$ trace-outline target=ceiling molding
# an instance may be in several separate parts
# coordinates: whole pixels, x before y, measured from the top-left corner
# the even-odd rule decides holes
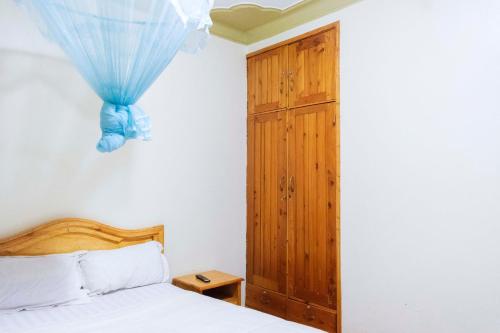
[[[221,37],[240,43],[248,45],[268,38],[341,9],[362,0],[303,0],[284,10],[280,10],[273,8],[268,8],[253,4],[238,4],[230,8],[218,9],[214,9],[211,14],[214,24],[211,30],[212,33]]]
[[[285,10],[303,1],[301,0],[216,0],[215,2],[214,9],[229,9],[237,6],[244,5],[251,5],[258,6],[264,8],[271,8],[281,10]]]
[[[217,36],[233,41],[238,43],[247,45],[250,44],[246,33],[245,32],[227,25],[223,23],[214,21],[214,23],[210,30],[210,33]]]

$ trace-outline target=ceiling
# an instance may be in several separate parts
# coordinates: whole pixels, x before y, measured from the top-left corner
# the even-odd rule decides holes
[[[303,0],[255,0],[251,1],[239,0],[215,0],[214,8],[229,8],[240,5],[251,4],[257,5],[261,7],[268,8],[272,8],[284,10],[302,1]]]
[[[251,44],[270,37],[338,10],[361,0],[215,0],[214,8],[211,13],[211,17],[214,22],[211,32],[216,35],[244,44]]]

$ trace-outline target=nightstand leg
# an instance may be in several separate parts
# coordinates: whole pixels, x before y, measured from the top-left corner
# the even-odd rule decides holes
[[[236,289],[237,295],[238,305],[241,306],[241,282],[237,284],[237,291]]]

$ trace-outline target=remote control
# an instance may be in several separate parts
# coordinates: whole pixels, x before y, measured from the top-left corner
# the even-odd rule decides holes
[[[197,274],[196,277],[199,280],[205,283],[210,283],[208,282],[212,281],[205,276],[201,274]]]

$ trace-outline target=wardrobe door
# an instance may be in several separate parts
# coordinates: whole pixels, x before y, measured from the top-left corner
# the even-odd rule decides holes
[[[248,130],[247,206],[247,282],[253,285],[286,294],[286,234],[287,218],[286,181],[286,113],[282,111],[249,117]]]
[[[289,182],[289,202],[288,247],[289,265],[288,296],[298,300],[332,309],[336,309],[336,199],[336,143],[336,107],[335,103],[322,104],[289,110],[289,158],[288,162]]]
[[[287,104],[287,88],[288,84],[287,79],[287,46],[283,46],[252,57],[247,60],[248,62],[248,113],[251,114],[281,109],[286,108]]]
[[[327,31],[290,44],[289,49],[289,107],[293,107],[307,105],[336,100],[336,95],[337,89],[336,85],[337,71],[337,52],[336,29],[332,29]]]

